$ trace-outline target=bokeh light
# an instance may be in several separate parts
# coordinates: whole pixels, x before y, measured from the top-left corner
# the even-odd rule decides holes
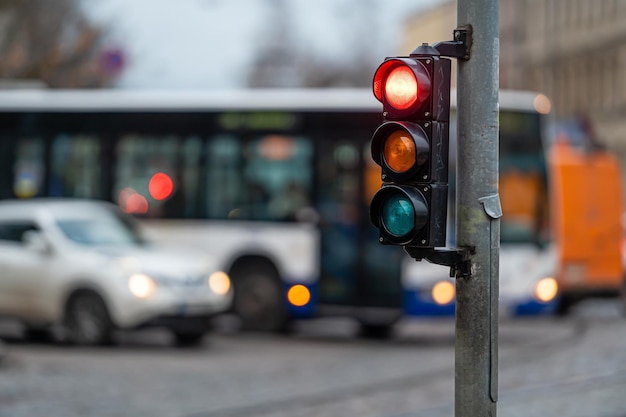
[[[152,197],[156,200],[164,200],[170,197],[174,190],[174,182],[170,176],[162,172],[158,172],[152,176],[149,182],[149,192]]]

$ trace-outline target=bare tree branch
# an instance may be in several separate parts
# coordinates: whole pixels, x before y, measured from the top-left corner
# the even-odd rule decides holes
[[[94,25],[86,19],[76,0],[58,0],[52,1],[30,0],[0,0],[0,54],[3,58],[0,62],[0,77],[7,79],[21,79],[42,80],[51,88],[101,87],[109,85],[113,78],[100,63],[104,36],[104,30]]]

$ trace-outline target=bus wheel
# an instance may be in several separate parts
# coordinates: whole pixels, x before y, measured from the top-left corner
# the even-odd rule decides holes
[[[403,313],[401,309],[393,308],[382,309],[382,310],[371,311],[363,310],[357,319],[360,326],[360,336],[362,337],[376,339],[389,339],[393,334],[394,327],[401,318]]]
[[[393,332],[393,325],[376,325],[360,323],[360,336],[365,338],[374,339],[388,339],[392,336]]]
[[[625,278],[622,285],[620,293],[620,296],[622,304],[622,313],[626,318],[626,278]]]
[[[570,314],[573,306],[576,302],[573,296],[566,294],[561,297],[557,307],[556,315],[562,317],[566,316]]]
[[[276,273],[270,268],[252,264],[237,268],[232,272],[234,288],[234,311],[241,321],[242,330],[252,331],[275,332],[283,331],[287,324],[287,314],[284,303],[282,287]]]
[[[73,344],[82,345],[102,345],[110,342],[112,326],[107,309],[104,302],[101,297],[94,293],[89,291],[83,291],[72,295],[68,302],[66,307],[65,328],[68,341]]]

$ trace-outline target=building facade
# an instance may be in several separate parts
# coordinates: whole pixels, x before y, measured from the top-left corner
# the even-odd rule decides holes
[[[617,153],[626,167],[626,0],[500,0],[500,87],[510,89],[525,89],[543,92],[552,99],[554,114],[558,121],[583,116],[589,120],[599,141]],[[453,29],[457,26],[456,1],[445,1],[432,9],[408,18],[405,23],[406,30],[401,53],[409,53],[418,44],[451,39]]]

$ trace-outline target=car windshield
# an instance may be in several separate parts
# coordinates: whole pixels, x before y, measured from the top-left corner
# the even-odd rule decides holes
[[[137,245],[143,243],[141,237],[133,227],[127,222],[117,216],[108,216],[101,218],[69,219],[56,220],[64,235],[74,242],[85,245]]]

